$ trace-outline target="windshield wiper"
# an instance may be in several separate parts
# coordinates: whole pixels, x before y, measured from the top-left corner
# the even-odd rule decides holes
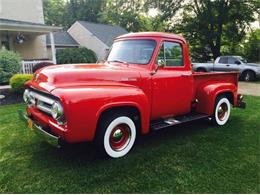
[[[129,65],[127,64],[130,64],[124,61],[118,60],[112,60],[107,62],[110,62],[108,63],[113,62],[117,62],[121,63]]]

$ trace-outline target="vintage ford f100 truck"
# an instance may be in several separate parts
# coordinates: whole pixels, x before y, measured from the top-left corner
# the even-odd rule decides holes
[[[58,65],[42,68],[35,73],[33,79],[26,84],[26,89],[24,93],[24,100],[28,105],[26,113],[20,112],[20,116],[25,120],[29,127],[45,137],[48,142],[57,145],[64,142],[70,143],[94,141],[98,149],[104,154],[113,158],[121,157],[127,154],[133,146],[138,133],[145,134],[151,131],[198,119],[209,118],[217,125],[224,125],[229,119],[231,107],[245,107],[242,95],[237,94],[238,78],[239,72],[219,73],[193,73],[190,64],[187,42],[181,36],[165,33],[148,32],[150,33],[130,33],[116,38],[106,59],[103,63],[89,64]]]

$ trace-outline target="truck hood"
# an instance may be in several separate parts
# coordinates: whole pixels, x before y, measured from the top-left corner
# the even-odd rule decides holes
[[[130,85],[134,86],[141,87],[141,81],[140,74],[137,68],[126,66],[128,65],[121,65],[99,64],[72,64],[68,65],[58,65],[46,67],[36,72],[33,78],[27,85],[42,90],[50,92],[57,88],[62,88],[77,87],[89,85]]]

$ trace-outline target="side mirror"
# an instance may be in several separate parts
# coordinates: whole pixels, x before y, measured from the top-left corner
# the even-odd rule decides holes
[[[156,67],[155,72],[157,72],[159,68],[161,68],[165,67],[166,63],[165,60],[160,59],[159,61],[158,59],[158,63]]]
[[[235,60],[235,64],[240,65],[241,63],[241,62],[237,60],[236,62]]]

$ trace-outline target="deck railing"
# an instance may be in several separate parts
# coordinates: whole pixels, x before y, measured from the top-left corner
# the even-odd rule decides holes
[[[48,62],[53,63],[53,61],[49,60],[35,60],[27,61],[23,60],[21,63],[22,67],[20,72],[23,74],[32,74],[33,72],[33,66],[38,63],[43,62]]]

